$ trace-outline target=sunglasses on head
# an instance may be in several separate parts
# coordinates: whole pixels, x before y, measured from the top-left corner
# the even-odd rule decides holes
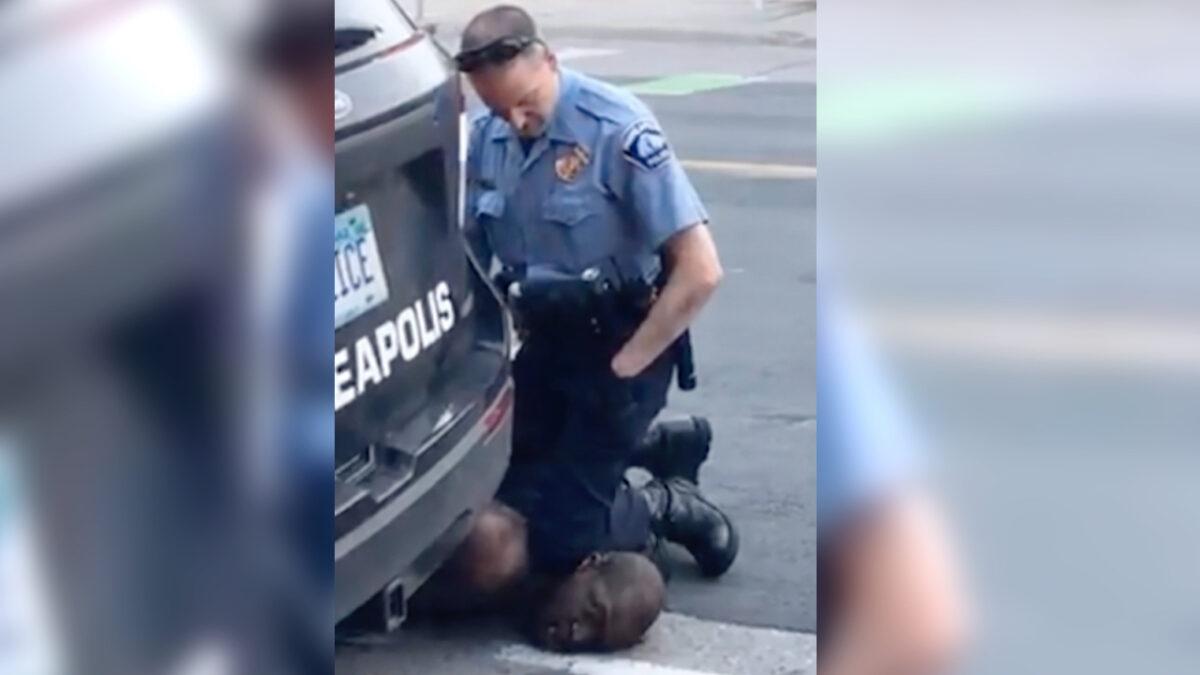
[[[505,63],[522,53],[532,45],[541,42],[538,38],[526,37],[510,37],[495,41],[477,49],[461,52],[454,57],[458,69],[462,72],[471,72],[477,70],[486,65],[497,65]]]

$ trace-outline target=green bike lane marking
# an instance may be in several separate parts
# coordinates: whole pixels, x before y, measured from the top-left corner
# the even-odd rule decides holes
[[[947,126],[986,124],[1018,116],[1028,109],[1035,99],[1026,89],[1010,82],[948,77],[897,76],[892,78],[818,85],[817,104],[817,132],[819,141],[851,142],[878,141]]]
[[[714,73],[685,73],[647,80],[626,86],[627,90],[637,95],[658,96],[684,96],[716,90],[730,88],[765,80],[761,77]]]

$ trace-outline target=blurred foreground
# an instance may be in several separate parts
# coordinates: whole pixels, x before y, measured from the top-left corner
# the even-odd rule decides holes
[[[1099,2],[966,4],[861,2],[825,4],[821,7],[818,117],[821,284],[841,311],[856,317],[923,440],[933,449],[926,475],[956,526],[977,613],[975,645],[958,670],[969,673],[1196,673],[1200,544],[1197,440],[1200,429],[1200,229],[1196,229],[1200,94],[1200,49],[1194,35],[1200,11],[1194,3],[1159,1],[1131,5]]]
[[[299,524],[327,521],[332,440],[326,361],[331,350],[329,280],[310,271],[327,268],[331,211],[331,3],[194,3],[169,0],[12,1],[0,8],[0,83],[6,103],[0,142],[0,309],[0,540],[0,671],[7,674],[292,672],[332,668],[329,535],[323,527]]]

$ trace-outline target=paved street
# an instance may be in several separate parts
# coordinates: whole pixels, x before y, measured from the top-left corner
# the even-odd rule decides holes
[[[683,3],[639,10],[640,18],[611,10],[584,30],[584,20],[560,10],[565,3],[549,3],[543,29],[568,65],[633,88],[653,107],[708,207],[727,276],[725,284],[694,330],[701,387],[695,392],[674,395],[667,414],[700,413],[712,418],[716,437],[713,456],[700,475],[707,494],[726,509],[742,528],[742,553],[733,570],[718,582],[702,580],[685,565],[670,586],[669,610],[642,647],[612,658],[562,659],[524,648],[507,628],[489,623],[451,627],[411,627],[368,646],[345,646],[339,651],[338,670],[347,673],[726,673],[815,673],[815,394],[814,390],[815,106],[813,19],[808,3],[768,2],[761,12],[748,2],[701,2],[691,23]],[[438,22],[440,39],[455,45],[455,30],[481,3],[453,2],[439,14],[432,1],[425,8],[426,20]],[[653,17],[673,7],[682,18],[670,21]]]

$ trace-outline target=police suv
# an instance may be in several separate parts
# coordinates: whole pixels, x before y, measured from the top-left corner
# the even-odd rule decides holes
[[[462,232],[466,130],[460,84],[447,55],[391,0],[337,0],[335,24],[335,74],[336,202],[334,259],[335,344],[333,357],[336,436],[335,501],[335,617],[340,622],[350,616],[381,618],[389,629],[402,623],[406,601],[462,541],[473,513],[492,498],[510,459],[512,391],[508,354],[511,338],[503,306]]]

